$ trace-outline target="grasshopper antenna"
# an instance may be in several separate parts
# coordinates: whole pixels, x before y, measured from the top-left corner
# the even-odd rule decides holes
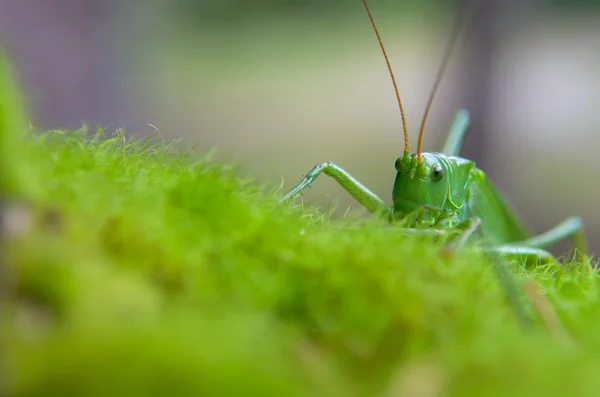
[[[417,157],[419,162],[421,161],[422,147],[422,143],[425,127],[434,98],[437,92],[443,76],[448,64],[454,48],[463,26],[467,12],[459,12],[455,21],[452,33],[448,44],[435,80],[433,88],[430,94],[422,121],[419,135],[418,144]]]
[[[394,87],[400,111],[401,114],[404,137],[405,148],[404,152],[407,153],[409,152],[409,146],[407,125],[403,106],[394,74],[386,51],[382,40],[375,23],[373,17],[367,4],[366,0],[362,0],[370,20],[375,32],[386,62]]]

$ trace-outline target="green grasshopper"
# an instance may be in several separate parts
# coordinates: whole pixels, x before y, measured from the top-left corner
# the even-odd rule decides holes
[[[394,86],[404,129],[404,154],[395,161],[396,176],[392,193],[393,205],[389,206],[380,198],[339,166],[331,162],[325,162],[314,167],[303,180],[281,199],[281,203],[289,202],[296,198],[323,173],[333,178],[355,199],[370,212],[392,222],[409,219],[409,228],[400,229],[410,234],[453,235],[448,247],[455,250],[463,246],[472,235],[477,234],[483,239],[486,253],[496,256],[507,256],[526,261],[546,262],[555,259],[551,253],[544,249],[566,238],[572,238],[575,251],[586,255],[588,251],[582,218],[572,216],[544,233],[534,236],[527,230],[483,171],[477,168],[474,162],[459,156],[463,140],[469,125],[469,113],[465,110],[459,110],[451,125],[447,139],[441,153],[422,153],[422,143],[427,117],[460,28],[460,22],[456,25],[432,90],[421,125],[417,153],[409,154],[408,134],[402,102],[388,56],[366,0],[362,0],[367,12],[381,48]]]

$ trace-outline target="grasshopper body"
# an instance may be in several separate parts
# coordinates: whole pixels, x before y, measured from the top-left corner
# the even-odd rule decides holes
[[[474,233],[483,239],[486,251],[496,256],[515,256],[527,261],[534,260],[545,262],[554,258],[549,252],[544,249],[566,238],[572,238],[576,251],[587,254],[587,245],[581,218],[571,217],[543,234],[534,236],[526,229],[498,191],[482,170],[478,169],[473,161],[459,157],[463,140],[469,125],[469,114],[465,109],[458,112],[450,128],[446,143],[441,153],[421,153],[421,146],[426,119],[461,24],[457,23],[429,100],[422,123],[417,154],[409,154],[408,136],[402,103],[388,57],[368,6],[363,0],[366,9],[385,57],[396,92],[404,127],[405,148],[404,154],[394,162],[397,173],[393,189],[393,205],[389,206],[376,195],[336,164],[328,162],[315,166],[300,183],[284,196],[281,202],[287,202],[294,199],[322,173],[334,178],[347,192],[372,213],[394,222],[402,219],[409,228],[401,230],[415,234],[451,234],[456,237],[450,240],[450,248],[457,249],[464,245]]]
[[[389,206],[380,198],[336,164],[329,162],[318,165],[311,170],[306,177],[283,198],[282,202],[293,200],[322,173],[331,176],[350,194],[369,211],[392,222],[412,218],[407,231],[417,234],[422,231],[426,234],[455,232],[460,235],[451,244],[456,248],[462,246],[472,234],[478,234],[485,242],[486,250],[491,254],[517,256],[527,261],[536,259],[545,262],[554,258],[544,249],[561,240],[571,237],[577,250],[581,253],[588,253],[581,217],[571,217],[545,233],[535,236],[523,225],[494,185],[472,161],[456,156],[452,153],[422,153],[420,162],[417,154],[406,153],[395,162],[397,172],[392,195],[393,205]],[[445,146],[460,148],[453,143],[453,138],[462,137],[464,129],[458,130],[456,121]],[[468,117],[466,111],[462,110],[455,117],[462,125],[466,125],[464,120]]]

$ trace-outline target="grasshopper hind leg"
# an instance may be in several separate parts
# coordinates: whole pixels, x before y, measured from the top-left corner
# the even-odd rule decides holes
[[[519,258],[528,263],[536,261],[542,264],[556,259],[552,254],[544,249],[558,242],[568,238],[572,238],[574,249],[579,255],[584,254],[588,254],[588,248],[586,236],[583,229],[583,220],[579,217],[570,217],[549,230],[543,233],[528,239],[499,246],[486,250],[489,254]]]
[[[452,122],[446,142],[441,152],[451,156],[459,156],[462,148],[462,144],[470,123],[470,116],[468,111],[464,109],[460,109],[456,114]]]
[[[523,246],[511,245],[502,245],[486,250],[485,252],[496,260],[501,259],[516,259],[528,264],[536,263],[541,265],[542,264],[547,263],[556,259],[551,253],[543,249]]]

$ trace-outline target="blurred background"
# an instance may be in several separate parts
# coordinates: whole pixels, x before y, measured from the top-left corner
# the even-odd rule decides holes
[[[125,128],[130,134],[144,136],[160,134],[167,139],[183,138],[182,146],[196,145],[200,152],[216,148],[222,160],[239,163],[241,171],[275,187],[284,180],[284,191],[294,186],[315,163],[333,160],[390,203],[395,160],[403,151],[402,130],[392,84],[361,0],[0,0],[0,43],[15,61],[30,104],[33,125],[38,129],[79,128],[84,120],[90,127]],[[592,248],[600,249],[600,211],[595,206],[600,187],[598,152],[600,135],[600,0],[456,0],[370,0],[370,5],[392,61],[406,110],[412,145],[415,149],[420,120],[456,14],[467,7],[470,15],[432,109],[425,138],[425,151],[440,150],[454,112],[463,106],[472,112],[473,122],[462,154],[476,161],[503,192],[515,209],[536,232],[541,232],[570,215],[583,215]],[[364,212],[334,182],[323,177],[305,195],[303,201],[326,210],[335,207],[335,217]],[[554,250],[560,254],[568,244]]]

